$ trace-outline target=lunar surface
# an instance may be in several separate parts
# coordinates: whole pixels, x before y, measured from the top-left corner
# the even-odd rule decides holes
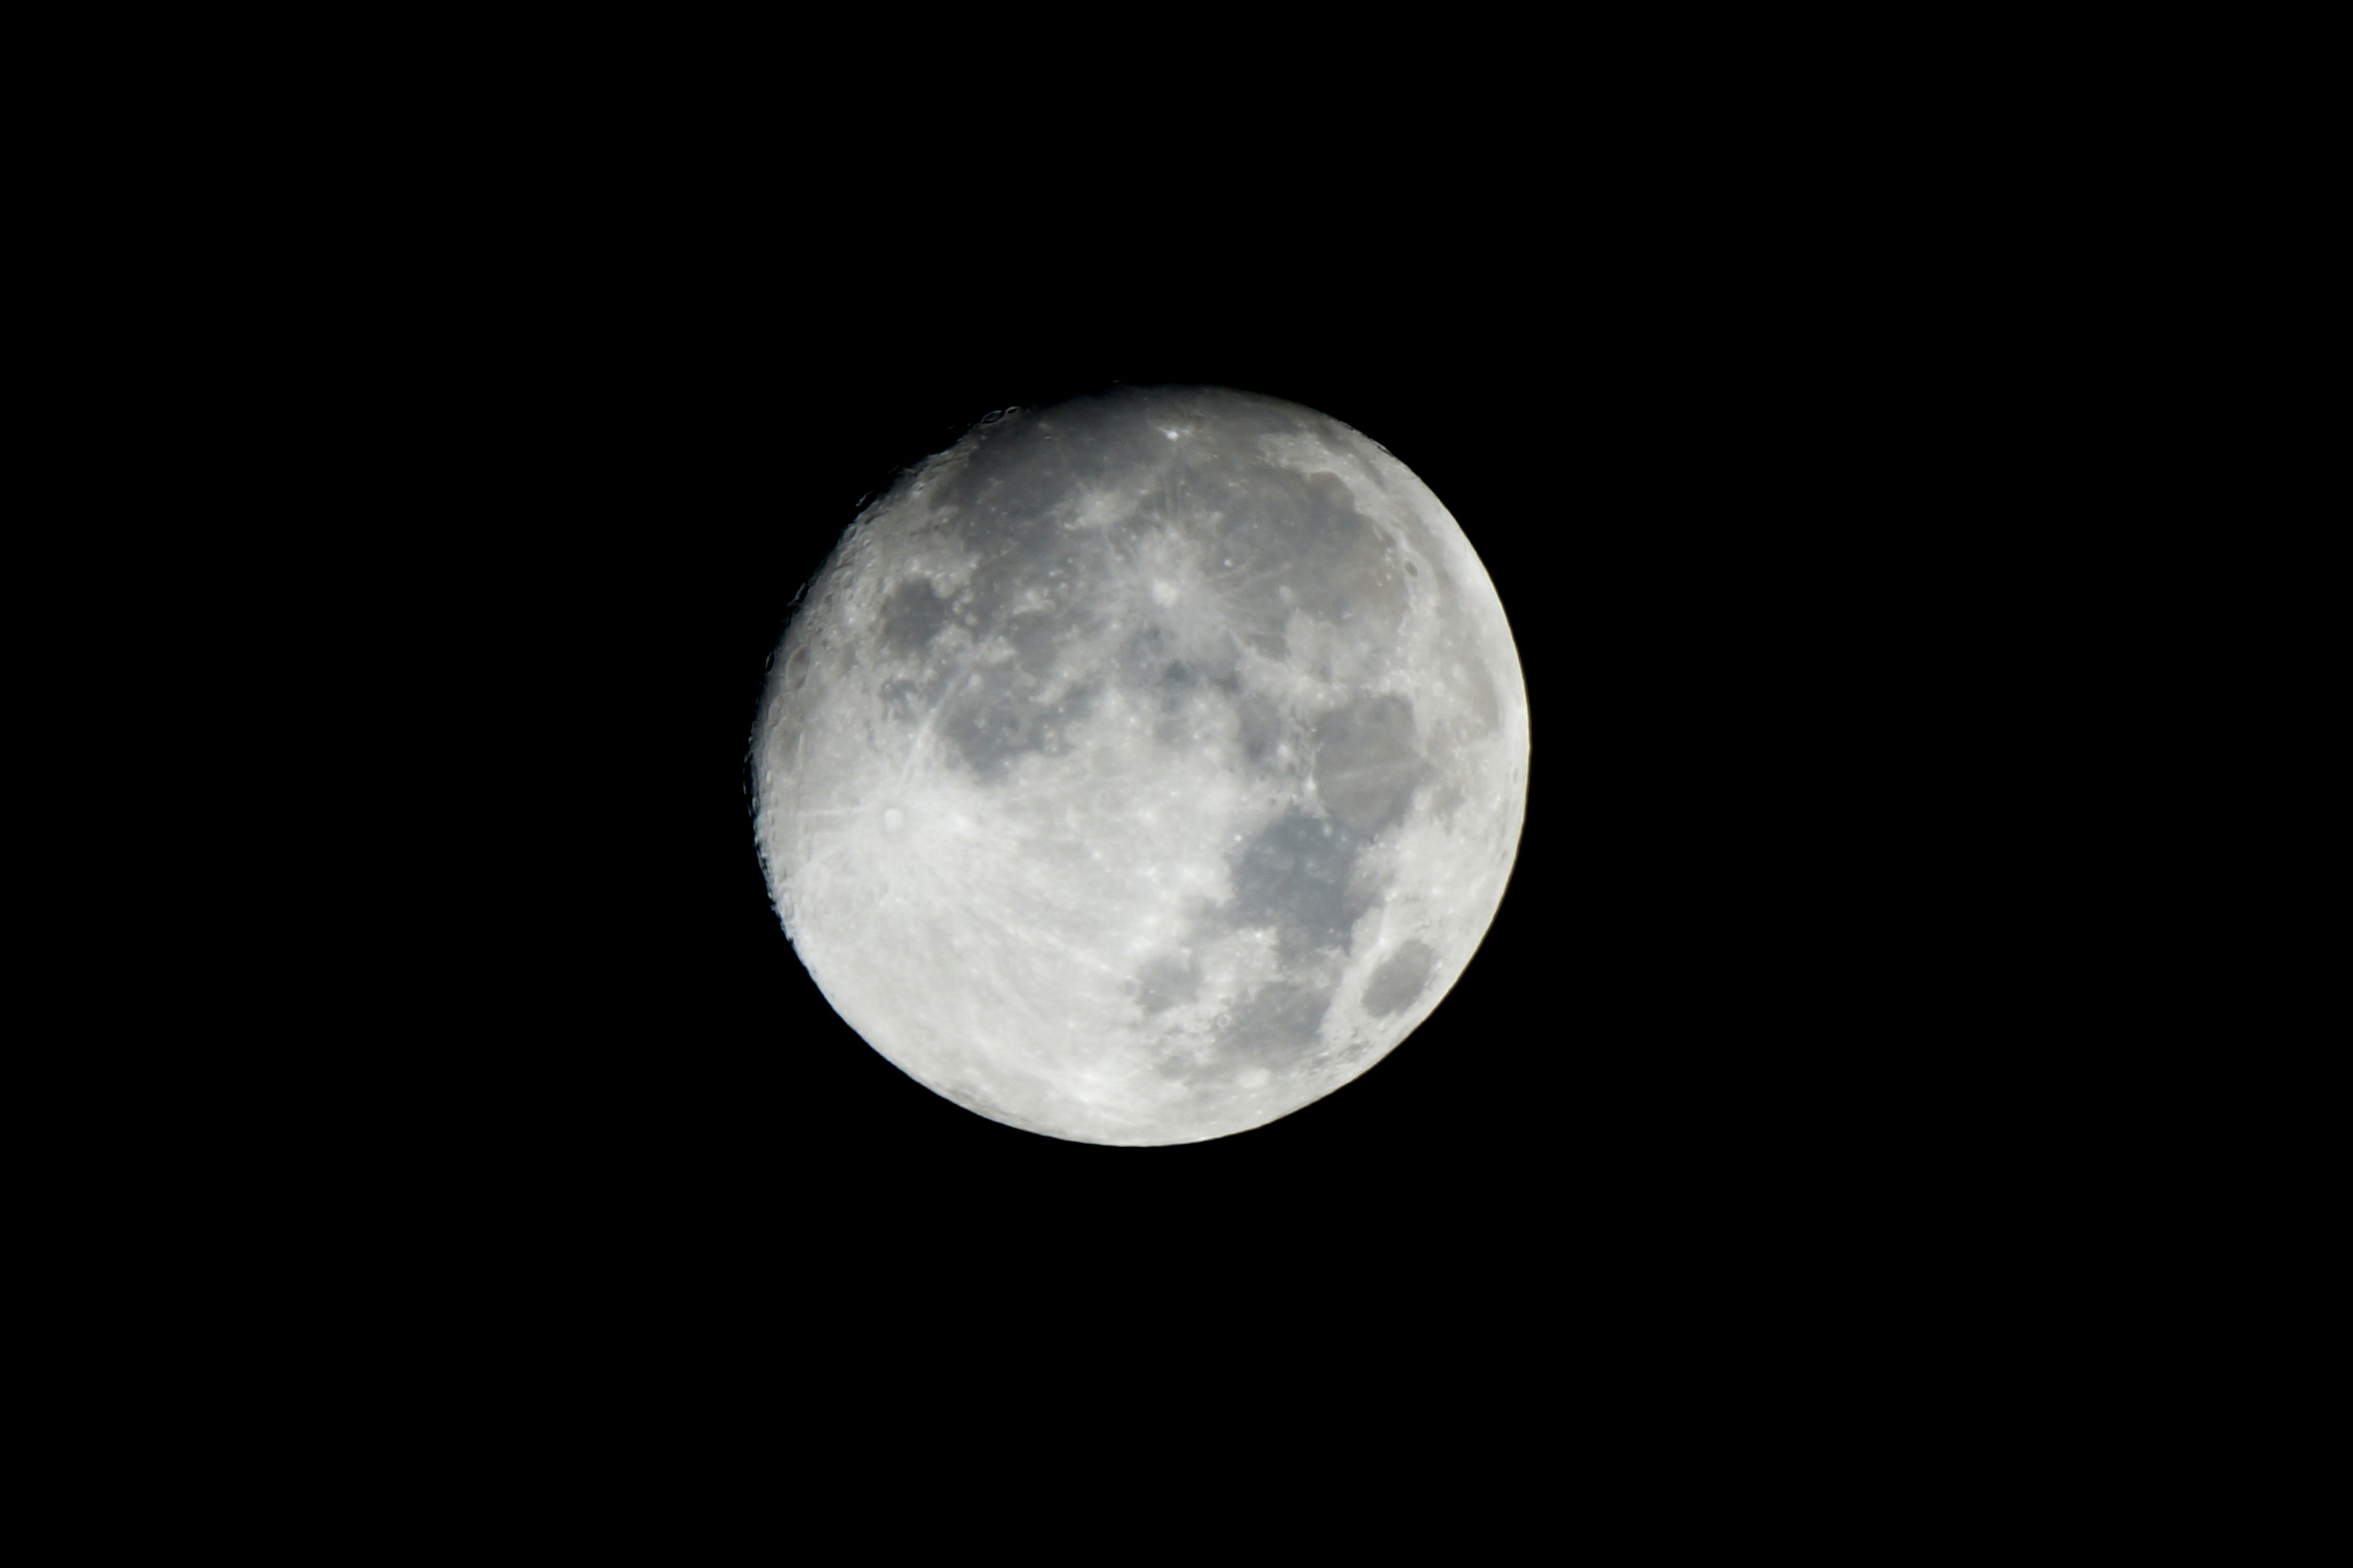
[[[1364,1072],[1421,1024],[1464,971],[1501,902],[1523,824],[1530,736],[1515,645],[1493,586],[1461,530],[1424,484],[1371,439],[1306,407],[1221,389],[1128,389],[994,420],[911,471],[853,523],[813,584],[774,661],[753,742],[756,837],[775,904],[796,951],[833,1007],[878,1052],[939,1095],[1002,1123],[1063,1139],[1124,1146],[1191,1142],[1252,1129],[1314,1101]]]

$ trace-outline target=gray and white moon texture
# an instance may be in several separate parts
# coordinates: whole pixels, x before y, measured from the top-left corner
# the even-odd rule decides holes
[[[834,1009],[882,1056],[937,1094],[993,1121],[1061,1139],[1112,1145],[1185,1144],[1261,1127],[1345,1085],[1407,1038],[1461,976],[1500,906],[1523,826],[1529,752],[1527,702],[1514,643],[1495,589],[1461,529],[1429,489],[1381,447],[1330,416],[1262,395],[1192,387],[1120,390],[988,422],[912,470],[856,520],[811,585],[772,666],[752,747],[756,837],[773,900],[797,954]]]

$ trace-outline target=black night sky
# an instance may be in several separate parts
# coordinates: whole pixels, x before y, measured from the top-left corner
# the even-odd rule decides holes
[[[1706,1235],[1747,1247],[1798,1212],[1853,1201],[1856,1152],[1902,1142],[1904,1116],[1850,1114],[1909,1028],[1903,921],[1880,918],[1912,853],[1894,805],[1915,753],[1887,734],[1886,605],[1852,589],[1891,490],[1883,454],[1903,423],[1876,404],[1868,350],[1809,335],[1799,310],[1723,304],[1664,257],[1569,258],[1476,235],[1450,264],[1410,256],[1363,275],[1341,258],[1299,258],[1274,272],[1198,256],[987,276],[845,258],[815,281],[731,263],[666,268],[610,322],[571,317],[531,341],[537,396],[514,452],[559,480],[525,496],[537,645],[501,747],[515,875],[506,880],[534,993],[484,1074],[486,1126],[531,1125],[535,1174],[566,1220],[760,1293],[779,1254],[931,1267],[1022,1255],[1088,1276],[1146,1277],[1216,1258],[1286,1270],[1313,1258],[1419,1290],[1456,1267],[1536,1278],[1567,1249],[1630,1257]],[[1512,618],[1532,710],[1532,784],[1516,871],[1484,947],[1433,1018],[1363,1079],[1273,1125],[1210,1143],[1136,1151],[1060,1142],[992,1123],[933,1095],[868,1048],[822,1002],[771,912],[747,821],[744,752],[765,665],[796,595],[867,497],[993,409],[1158,381],[1224,384],[1320,408],[1383,443],[1434,489],[1478,549]]]

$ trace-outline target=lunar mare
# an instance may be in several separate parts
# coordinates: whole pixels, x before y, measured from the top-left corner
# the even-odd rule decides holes
[[[1496,591],[1461,530],[1424,484],[1381,447],[1340,422],[1293,404],[1216,388],[1123,389],[994,421],[909,472],[854,523],[812,584],[774,663],[753,740],[756,837],[775,905],[796,950],[832,1006],[880,1054],[948,1100],[1003,1123],[1064,1139],[1126,1146],[1191,1142],[1259,1127],[1359,1076],[1419,1026],[1463,972],[1498,909],[1522,831],[1529,751],[1526,701],[1515,649]]]

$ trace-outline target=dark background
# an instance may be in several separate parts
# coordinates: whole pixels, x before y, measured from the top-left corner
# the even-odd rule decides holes
[[[229,254],[283,343],[256,347],[245,311],[196,289],[174,312],[207,325],[180,401],[220,406],[227,371],[270,384],[242,421],[255,458],[197,494],[263,582],[318,620],[316,637],[258,629],[256,670],[317,679],[334,695],[305,710],[358,742],[327,785],[350,830],[318,846],[341,897],[289,911],[332,952],[312,1040],[239,1055],[184,1041],[195,1237],[261,1213],[290,1286],[250,1311],[260,1334],[365,1310],[345,1349],[397,1384],[454,1390],[436,1426],[476,1425],[484,1390],[617,1423],[653,1444],[744,1431],[748,1460],[793,1477],[803,1447],[953,1465],[929,1412],[1046,1413],[1092,1436],[1119,1415],[1215,1412],[1246,1489],[1296,1464],[1318,1374],[1426,1448],[1498,1433],[1533,1474],[1493,1466],[1495,1489],[1574,1497],[1592,1451],[1772,1458],[1842,1369],[1864,1447],[1943,1410],[1922,1382],[2003,1387],[2005,1342],[2047,1338],[2052,1280],[2111,1234],[2136,1172],[2098,1163],[2137,1043],[2087,985],[2048,1000],[2101,925],[2094,840],[2126,792],[2063,776],[2136,663],[2131,643],[2069,667],[2043,627],[2093,639],[2140,531],[2094,446],[2110,366],[2164,356],[2172,318],[2115,304],[2141,257],[2066,247],[2063,223],[2106,190],[2107,153],[2056,172],[2027,222],[2008,172],[1952,178],[2009,108],[1974,89],[1929,148],[1828,103],[1810,147],[1772,135],[1802,110],[1692,117],[1672,95],[1604,106],[1538,48],[1518,110],[1451,145],[1407,96],[1295,127],[1183,103],[1119,105],[1040,136],[986,117],[888,168],[846,168],[901,95],[790,135],[641,106],[645,125],[593,147],[561,116],[417,161],[412,110],[382,118],[393,181],[324,172],[349,220],[271,194],[285,241]],[[1426,1026],[1356,1082],[1278,1123],[1200,1146],[1103,1150],[1007,1130],[939,1100],[886,1064],[824,1006],[769,910],[749,829],[744,757],[765,668],[793,598],[868,496],[986,414],[1118,383],[1220,383],[1314,405],[1387,445],[1452,510],[1499,588],[1525,667],[1535,743],[1525,829],[1510,891],[1472,968]],[[807,1397],[829,1384],[881,1424],[887,1448],[849,1441]],[[251,1200],[216,1203],[201,1181],[218,1149],[252,1168]],[[290,498],[287,542],[242,539],[248,498]],[[1367,1423],[1380,1486],[1414,1484],[1409,1447]],[[405,894],[373,942],[344,915],[351,891]],[[1209,121],[1252,144],[1223,156],[1190,132]],[[203,753],[259,802],[279,786]],[[691,1415],[638,1422],[640,1387]],[[797,84],[733,100],[755,121]],[[893,1402],[892,1372],[947,1398]]]
[[[274,911],[322,951],[244,938],[221,970],[259,1024],[133,973],[120,989],[174,1009],[167,1126],[189,1145],[152,1184],[193,1256],[132,1296],[141,1329],[180,1316],[232,1415],[252,1410],[245,1357],[201,1326],[207,1300],[287,1364],[337,1420],[411,1404],[429,1465],[474,1439],[495,1489],[564,1426],[621,1453],[724,1447],[765,1484],[808,1476],[807,1453],[933,1478],[1018,1442],[1039,1414],[1142,1480],[1134,1428],[1208,1414],[1215,1454],[1259,1497],[1318,1448],[1356,1460],[1385,1525],[1433,1451],[1469,1447],[1482,1474],[1447,1503],[1468,1520],[1523,1494],[1578,1528],[1603,1455],[1677,1488],[1653,1519],[1729,1514],[1697,1454],[1853,1491],[1854,1464],[1792,1439],[1830,1420],[1894,1468],[1932,1465],[1906,1437],[1959,1408],[1991,1412],[1997,1490],[2031,1428],[2084,1446],[2024,1346],[2094,1361],[2143,1310],[2053,1300],[2139,1205],[2099,1134],[2126,1123],[2138,1039],[2095,983],[2050,996],[2102,932],[2096,855],[2134,781],[2070,783],[2066,759],[2136,681],[2133,641],[2068,666],[2043,626],[2094,643],[2145,531],[2092,431],[2111,375],[2171,353],[2173,311],[2116,303],[2182,219],[2111,254],[2065,244],[2070,216],[2097,211],[2130,123],[2052,174],[2025,222],[2008,171],[1951,177],[2012,110],[1997,81],[1938,117],[1947,157],[1766,70],[1771,110],[1694,116],[1674,93],[1599,96],[1620,62],[1531,46],[1529,87],[1459,73],[1519,121],[1461,126],[1396,89],[1286,127],[1254,103],[1112,102],[1040,135],[988,112],[882,169],[844,166],[904,116],[897,86],[786,135],[763,121],[810,76],[886,76],[880,64],[803,52],[714,120],[647,100],[630,71],[580,83],[636,119],[606,146],[523,104],[512,138],[451,128],[438,159],[414,151],[445,110],[425,86],[376,121],[378,179],[331,143],[317,175],[258,197],[269,222],[163,226],[140,254],[199,343],[162,383],[92,360],[176,426],[194,406],[236,427],[183,469],[129,443],[105,467],[162,473],[191,568],[223,556],[257,588],[249,671],[165,652],[201,704],[317,683],[320,699],[265,707],[270,728],[353,742],[331,770],[268,776],[228,744],[183,752],[259,808],[323,794],[343,832],[259,837],[317,852],[320,895]],[[1472,968],[1426,1026],[1359,1080],[1278,1123],[1200,1146],[1102,1150],[1004,1129],[937,1099],[881,1060],[824,1006],[769,910],[749,829],[744,757],[765,668],[795,595],[868,496],[985,415],[1123,383],[1216,382],[1309,404],[1382,441],[1455,513],[1502,593],[1525,673],[1535,746],[1524,840],[1508,895]],[[1361,1442],[1303,1433],[1325,1410],[1364,1413]],[[942,1409],[987,1423],[988,1445],[942,1437]],[[267,144],[315,144],[308,124],[269,118]],[[231,290],[186,259],[216,244]],[[247,847],[216,831],[224,882]]]
[[[228,372],[269,384],[242,421],[256,460],[199,492],[235,536],[252,495],[289,497],[287,542],[236,540],[319,635],[255,632],[257,670],[332,689],[312,709],[356,745],[324,785],[348,829],[317,847],[338,887],[403,894],[379,937],[324,901],[289,911],[331,950],[313,1038],[235,1058],[184,1048],[195,1137],[253,1168],[252,1203],[185,1193],[200,1237],[280,1206],[295,1222],[260,1239],[291,1266],[259,1329],[364,1305],[358,1357],[481,1389],[535,1361],[578,1409],[623,1408],[617,1380],[696,1394],[781,1443],[825,1442],[796,1401],[821,1374],[860,1391],[890,1364],[997,1410],[1219,1409],[1247,1467],[1273,1469],[1303,1374],[1354,1356],[1345,1382],[1389,1405],[1409,1363],[1433,1385],[1499,1390],[1497,1430],[1568,1419],[1598,1383],[1674,1429],[1722,1378],[1777,1377],[1764,1421],[1816,1399],[1811,1355],[1917,1333],[1899,1373],[2038,1310],[2031,1280],[2001,1301],[1967,1277],[1971,1248],[2010,1220],[1989,1193],[2036,1199],[2033,1142],[2082,1144],[2111,1103],[2052,1110],[2050,1040],[2098,1030],[2032,998],[2092,918],[2065,830],[2107,805],[2086,792],[2051,813],[2052,740],[2097,717],[2112,679],[2079,672],[2041,709],[1994,711],[2035,618],[2112,585],[2053,558],[2109,480],[2088,468],[2058,489],[2033,459],[2081,438],[2105,345],[2074,328],[2112,289],[2104,262],[2060,279],[2043,233],[1975,223],[1964,194],[1863,121],[1825,116],[1820,149],[1793,156],[1744,125],[1564,108],[1552,83],[1477,146],[1356,154],[1354,122],[1264,132],[1246,158],[1093,122],[1040,139],[981,125],[828,199],[825,174],[887,110],[790,138],[678,124],[591,149],[557,118],[505,144],[453,136],[445,163],[415,160],[407,114],[385,120],[397,183],[322,177],[354,198],[337,224],[284,199],[285,241],[233,255],[253,312],[195,290],[186,400],[218,407]],[[1425,1026],[1358,1081],[1279,1123],[1200,1146],[1102,1150],[1004,1129],[937,1099],[881,1060],[824,1006],[770,911],[751,837],[744,759],[765,667],[793,598],[868,496],[987,413],[1118,383],[1214,382],[1296,400],[1347,421],[1398,455],[1455,513],[1502,593],[1525,668],[1535,742],[1525,828],[1511,889],[1472,967]],[[2096,1190],[2049,1225],[2052,1255],[2100,1232]],[[2056,824],[2031,867],[2000,835],[2006,816]],[[1404,141],[1425,138],[1403,100],[1381,111]]]
[[[502,1040],[461,1119],[505,1166],[518,1237],[541,1229],[749,1302],[782,1287],[776,1268],[921,1277],[927,1289],[1033,1266],[1091,1279],[1377,1280],[1394,1292],[1543,1290],[1560,1268],[1770,1270],[1884,1231],[1922,1193],[1915,1161],[1961,1077],[1957,999],[1923,973],[1919,884],[1944,850],[1919,802],[1940,761],[1919,720],[1936,680],[1916,642],[1937,554],[1961,519],[1902,357],[1941,353],[1928,330],[1894,327],[1819,279],[1745,272],[1736,290],[1672,245],[1580,258],[1475,231],[1451,256],[1403,255],[1377,268],[1302,255],[1281,267],[1135,247],[1109,286],[1099,269],[910,268],[856,247],[813,277],[704,258],[633,277],[628,310],[590,287],[543,320],[522,311],[462,406],[510,490],[470,498],[527,546],[482,576],[482,595],[527,599],[531,645],[508,661],[492,734],[501,892],[481,970],[506,977],[484,1023]],[[1384,443],[1450,507],[1493,577],[1519,643],[1534,735],[1527,820],[1508,894],[1477,959],[1429,1023],[1356,1083],[1271,1126],[1204,1144],[1139,1151],[1061,1142],[995,1124],[934,1096],[871,1050],[822,1001],[771,911],[750,832],[744,753],[766,666],[797,592],[868,498],[993,409],[1040,405],[1121,382],[1225,384],[1317,407]]]

